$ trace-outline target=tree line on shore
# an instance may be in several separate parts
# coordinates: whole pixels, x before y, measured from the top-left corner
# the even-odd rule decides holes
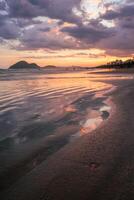
[[[125,61],[119,60],[112,61],[107,63],[107,64],[99,66],[99,67],[104,68],[119,69],[130,68],[134,68],[134,58],[126,60]]]

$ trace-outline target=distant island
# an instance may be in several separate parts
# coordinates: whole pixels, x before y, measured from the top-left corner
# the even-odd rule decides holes
[[[53,65],[49,65],[42,67],[39,66],[35,63],[29,63],[25,61],[20,61],[7,68],[10,70],[34,70],[32,69],[36,70],[40,70],[45,71],[48,73],[51,72],[49,73],[56,72],[64,72],[77,71],[81,71],[91,69],[90,67],[83,67],[77,66],[63,67],[65,66],[61,67]]]
[[[28,62],[24,61],[21,61],[17,62],[18,63],[12,65],[12,66],[9,67],[9,69],[40,69],[40,65],[39,67],[36,63],[31,63],[29,64]]]
[[[51,70],[58,68],[56,66],[52,65],[48,65],[46,66],[41,68],[46,69],[53,69]]]
[[[61,67],[53,65],[48,65],[44,67],[41,68],[45,70],[49,70],[54,71],[52,70],[57,71],[78,71],[91,69],[91,67],[87,67],[73,66],[66,67],[64,66]]]

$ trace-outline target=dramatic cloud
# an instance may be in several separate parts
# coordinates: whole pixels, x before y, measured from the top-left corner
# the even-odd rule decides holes
[[[14,23],[11,21],[4,21],[6,22],[0,21],[0,37],[4,39],[10,40],[11,39],[17,39],[15,38],[19,37],[20,34],[20,30],[18,26]]]
[[[134,4],[133,0],[97,0],[93,1],[89,0],[0,0],[0,42],[7,41],[11,40],[10,45],[12,40],[18,41],[11,46],[18,50],[27,50],[50,49],[56,50],[67,49],[87,49],[94,48],[104,50],[106,51],[106,54],[115,55],[115,53],[121,56],[129,55],[133,55],[134,45],[133,41],[134,29]]]
[[[5,10],[6,8],[6,2],[4,1],[0,1],[0,10]]]
[[[118,19],[126,17],[134,17],[134,4],[130,5],[126,5],[122,6],[115,10],[109,9],[111,10],[107,10],[107,12],[103,15],[102,16],[103,19],[110,20]]]
[[[47,0],[18,0],[20,1],[12,0],[7,0],[7,2],[9,9],[9,14],[11,17],[30,18],[31,18],[39,16],[47,16],[53,19],[58,19],[69,22],[79,22],[80,18],[74,14],[73,9],[79,7],[81,0],[67,0],[69,1],[61,0],[53,0],[55,1]]]
[[[116,35],[112,37],[108,40],[103,41],[100,46],[105,49],[107,50],[107,52],[113,55],[117,54],[120,55],[124,56],[127,55],[133,55],[134,49],[133,37],[134,33],[134,2],[132,1],[125,1],[127,2],[123,4],[119,4],[119,6],[116,6],[115,10],[112,10],[115,8],[106,11],[101,17],[104,19],[109,21],[113,20],[114,26],[114,27],[116,30]]]
[[[83,25],[78,25],[64,28],[60,31],[65,32],[66,32],[70,34],[72,36],[81,40],[81,39],[87,42],[91,45],[95,43],[96,43],[102,39],[107,38],[108,38],[114,35],[115,33],[114,29],[108,28],[106,27],[98,21],[96,20],[91,20],[89,24]]]
[[[45,28],[44,25],[42,28],[41,24],[38,28],[38,29],[34,27],[35,28],[31,28],[27,30],[26,29],[23,35],[20,40],[21,42],[19,46],[17,48],[21,50],[25,50],[48,49],[60,50],[61,49],[73,49],[80,48],[82,47],[81,42],[77,42],[76,39],[70,37],[64,34],[60,33],[55,29],[55,32],[54,30],[50,30],[50,28],[48,27]],[[86,44],[83,44],[83,48],[85,45]],[[87,48],[87,47],[88,46],[84,47]],[[32,34],[32,38],[31,36]]]

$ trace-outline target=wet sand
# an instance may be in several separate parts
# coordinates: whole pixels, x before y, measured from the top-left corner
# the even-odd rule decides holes
[[[49,158],[15,184],[1,195],[2,200],[76,200],[130,200],[134,199],[134,122],[133,124],[134,116],[134,80],[120,80],[110,82],[118,86],[117,90],[110,93],[113,106],[113,108],[111,116],[95,130],[91,132],[91,133],[79,138],[73,142],[67,145]]]

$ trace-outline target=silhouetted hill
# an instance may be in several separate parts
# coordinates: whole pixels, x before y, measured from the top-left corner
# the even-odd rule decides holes
[[[30,64],[25,61],[20,61],[15,64],[9,67],[9,69],[40,69],[40,68],[37,64],[33,63]]]

